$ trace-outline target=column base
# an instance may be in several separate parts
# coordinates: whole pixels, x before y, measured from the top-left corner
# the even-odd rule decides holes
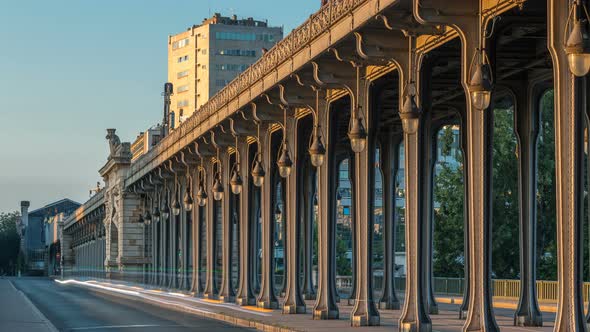
[[[468,315],[468,310],[460,310],[459,313],[459,319],[464,320],[466,320]]]
[[[543,326],[543,320],[541,315],[536,315],[516,314],[514,318],[514,325],[516,326],[527,327],[539,327]]]
[[[401,306],[399,302],[400,301],[388,301],[384,302],[379,302],[378,304],[378,308],[381,309],[395,310],[399,310]]]
[[[278,302],[274,301],[258,301],[257,303],[257,307],[265,309],[277,309],[278,307]]]
[[[240,306],[256,305],[256,301],[255,298],[239,297],[237,298],[236,299],[236,304]]]
[[[191,286],[188,281],[188,279],[183,279],[181,283],[182,284],[181,288],[184,290],[188,290],[192,287]]]
[[[316,320],[322,320],[339,319],[339,311],[337,310],[333,310],[317,309],[313,311],[313,319]]]
[[[225,303],[235,302],[235,297],[230,295],[231,296],[221,295],[219,296],[219,300]]]
[[[282,310],[283,314],[302,314],[306,313],[306,309],[305,305],[284,305]]]
[[[417,322],[402,323],[400,322],[399,332],[430,332],[432,331],[432,327],[430,322],[417,323]]]
[[[432,315],[438,315],[439,313],[439,309],[437,305],[432,305],[434,306],[429,306],[429,314]]]
[[[213,300],[218,300],[218,296],[215,294],[209,293],[205,293],[204,295],[203,293],[203,298]]]
[[[355,327],[370,326],[376,326],[380,325],[380,316],[378,315],[359,315],[357,316],[351,316],[351,326]]]

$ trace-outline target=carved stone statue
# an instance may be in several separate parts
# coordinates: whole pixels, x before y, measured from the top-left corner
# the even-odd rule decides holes
[[[109,142],[110,154],[111,157],[116,155],[117,150],[121,144],[121,142],[119,138],[115,133],[116,129],[107,129],[107,134],[106,138]]]

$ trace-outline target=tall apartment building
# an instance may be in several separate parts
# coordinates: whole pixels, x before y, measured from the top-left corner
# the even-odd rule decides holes
[[[265,49],[270,49],[277,42],[283,38],[283,27],[269,27],[267,21],[257,21],[252,18],[238,19],[235,15],[231,17],[224,17],[217,13],[210,18],[204,20],[202,24],[193,26],[186,31],[169,37],[168,48],[168,81],[174,85],[174,93],[171,98],[170,115],[170,129],[175,128],[201,106],[239,74],[261,57]]]

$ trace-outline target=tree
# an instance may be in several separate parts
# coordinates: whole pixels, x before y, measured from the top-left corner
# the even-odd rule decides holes
[[[15,274],[19,255],[20,239],[17,233],[16,222],[19,217],[19,212],[13,212],[11,213],[0,213],[0,275],[11,274]]]
[[[464,221],[463,210],[463,187],[462,158],[460,155],[456,157],[460,167],[456,168],[449,164],[443,162],[438,164],[434,192],[434,196],[438,206],[434,212],[435,227],[434,234],[434,242],[433,269],[434,274],[443,277],[464,277],[464,247],[463,225]],[[451,147],[454,141],[454,135],[452,127],[448,126],[441,131],[439,137],[443,155],[448,156],[451,152]]]
[[[492,228],[493,266],[494,278],[518,279],[520,275],[519,254],[519,227],[517,141],[513,129],[514,117],[513,105],[503,101],[503,106],[494,110],[493,179],[493,221]],[[541,99],[540,129],[537,145],[538,152],[537,189],[536,201],[537,205],[537,230],[538,280],[557,280],[556,257],[555,156],[553,114],[553,90],[548,90]],[[463,277],[463,196],[456,193],[463,193],[462,167],[455,169],[445,164],[441,164],[438,169],[435,186],[435,200],[441,205],[435,211],[435,230],[434,239],[435,243],[434,270],[435,274],[444,277]],[[448,127],[441,132],[439,138],[443,155],[449,155],[453,142],[452,131]],[[459,163],[462,157],[456,156]],[[585,275],[590,274],[586,267]]]
[[[517,140],[514,131],[514,108],[512,103],[507,102],[505,107],[494,109],[493,166],[493,190],[492,197],[493,201],[492,234],[492,265],[493,277],[501,279],[515,279],[519,277],[520,270],[519,255],[519,228],[518,175]]]
[[[537,144],[538,152],[538,177],[536,201],[537,209],[537,233],[538,279],[543,280],[557,280],[557,252],[556,237],[555,170],[555,150],[553,118],[554,98],[554,90],[548,90],[543,96],[541,100],[540,128],[539,137]]]
[[[344,231],[348,231],[345,229],[337,233],[336,238],[336,259],[337,275],[342,276],[348,276],[352,275],[351,263],[347,256],[349,249],[349,241],[346,241]],[[349,233],[351,229],[347,227]]]

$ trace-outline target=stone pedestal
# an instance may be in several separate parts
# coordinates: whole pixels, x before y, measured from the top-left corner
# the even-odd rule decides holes
[[[143,267],[147,262],[145,255],[144,245],[145,239],[143,225],[138,221],[142,211],[142,202],[139,194],[128,192],[125,187],[124,181],[127,176],[132,156],[129,143],[120,143],[118,138],[114,133],[114,129],[109,129],[107,137],[110,144],[110,155],[107,162],[99,171],[105,182],[104,197],[106,216],[104,221],[106,232],[106,254],[105,265],[107,278],[139,282],[143,279]]]

